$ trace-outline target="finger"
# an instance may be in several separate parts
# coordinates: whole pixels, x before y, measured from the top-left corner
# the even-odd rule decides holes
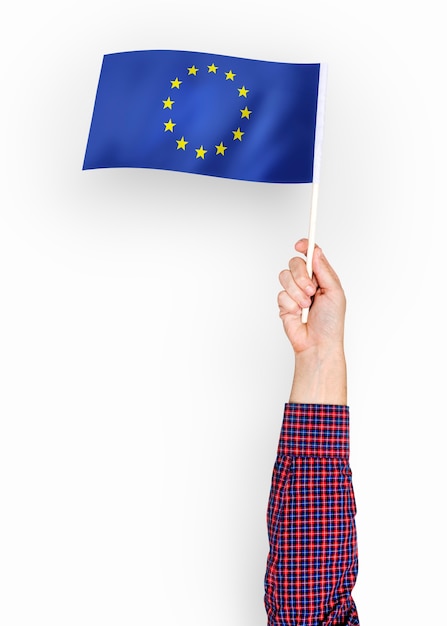
[[[301,238],[295,245],[295,249],[299,252],[304,255],[304,258],[306,258],[308,254],[309,239],[305,238]],[[314,250],[315,250],[320,247],[316,244],[314,244]]]
[[[315,293],[315,286],[309,278],[306,271],[304,261],[298,258],[296,259],[292,259],[289,264],[291,269],[282,271],[279,276],[279,280],[281,285],[292,299],[302,307],[310,306],[311,302],[310,296]]]
[[[336,273],[325,256],[320,246],[315,244],[312,260],[312,269],[316,279],[320,288],[325,289],[336,288],[340,288],[340,281]],[[295,245],[295,249],[302,254],[306,255],[308,251],[308,238],[302,238]]]
[[[285,290],[278,293],[278,299],[279,313],[281,318],[290,315],[300,317],[302,308]]]
[[[298,287],[309,296],[313,296],[315,292],[315,286],[313,281],[309,276],[307,268],[305,259],[299,257],[295,257],[290,260],[289,264],[289,268],[292,274],[294,280]]]
[[[307,238],[303,238],[296,242],[295,246],[295,250],[305,255],[307,254],[308,244],[308,240]]]

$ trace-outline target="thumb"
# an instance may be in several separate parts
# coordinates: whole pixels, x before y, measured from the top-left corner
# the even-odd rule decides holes
[[[341,287],[340,279],[328,261],[320,247],[316,245],[314,251],[312,262],[312,266],[314,274],[320,288],[320,289],[329,290],[340,289]]]

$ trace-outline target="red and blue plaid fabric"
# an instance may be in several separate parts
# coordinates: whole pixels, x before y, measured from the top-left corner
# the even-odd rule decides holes
[[[359,626],[359,619],[351,593],[357,577],[357,543],[355,521],[356,509],[349,465],[349,410],[347,406],[310,404],[286,404],[277,457],[273,472],[267,518],[270,548],[265,579],[265,602],[269,626]]]

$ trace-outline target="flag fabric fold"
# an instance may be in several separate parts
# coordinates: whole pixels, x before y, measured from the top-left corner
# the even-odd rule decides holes
[[[324,105],[325,66],[320,64],[295,64],[255,60],[207,53],[169,50],[149,50],[104,55],[84,161],[83,169],[123,167],[163,169],[251,181],[281,183],[298,183],[317,182],[322,136],[322,109]]]

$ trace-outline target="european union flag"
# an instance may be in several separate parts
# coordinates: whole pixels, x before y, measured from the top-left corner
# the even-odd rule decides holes
[[[236,179],[264,182],[293,183],[317,182],[319,145],[321,138],[322,98],[325,74],[320,64],[294,64],[254,60],[221,55],[184,51],[156,50],[119,53],[104,56],[88,140],[83,169],[123,167],[164,169]]]

